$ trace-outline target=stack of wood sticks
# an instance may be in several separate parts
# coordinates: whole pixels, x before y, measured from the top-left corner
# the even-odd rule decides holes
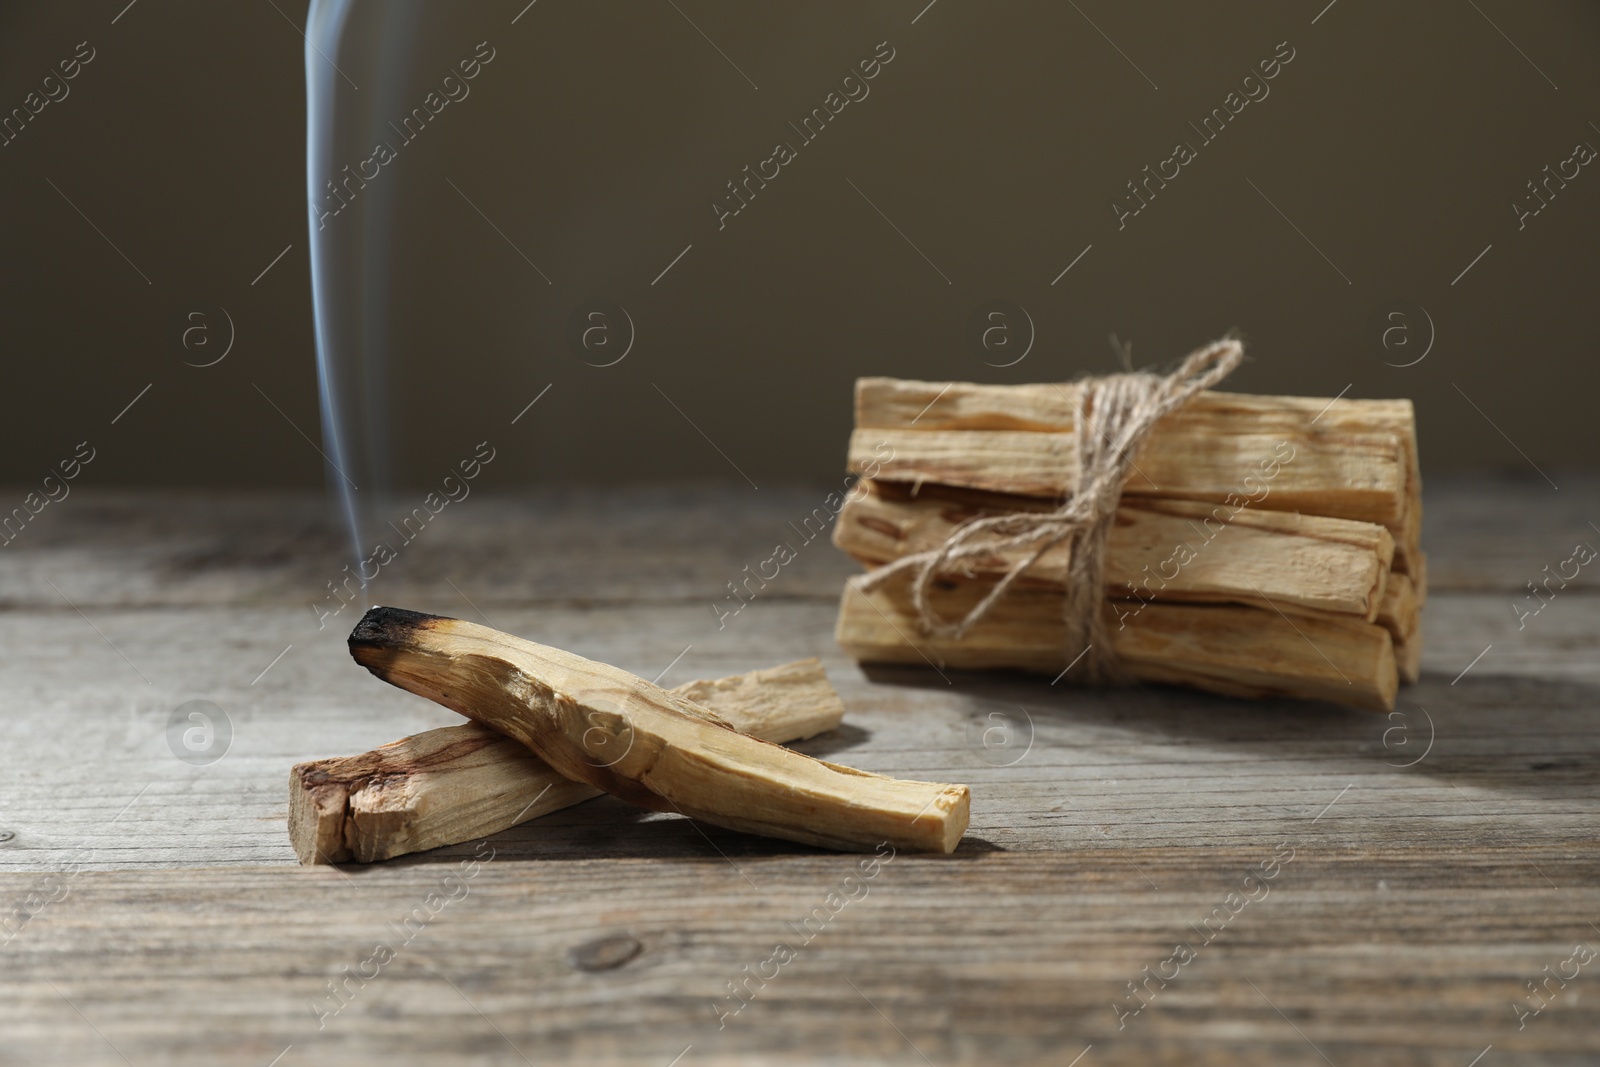
[[[1409,401],[1257,396],[1206,391],[1157,423],[1136,453],[1106,545],[1105,619],[1118,662],[1136,680],[1187,686],[1231,696],[1317,699],[1383,710],[1392,709],[1399,682],[1418,678],[1426,568],[1420,545],[1420,480],[1413,408]],[[1075,490],[1078,384],[1006,385],[859,379],[848,466],[860,479],[836,521],[834,543],[871,569],[939,547],[963,523],[980,516],[1054,510]],[[1063,594],[1070,540],[1045,551],[992,608],[958,637],[928,632],[911,598],[910,573],[852,578],[843,595],[836,634],[842,646],[860,661],[1064,673],[1077,653],[1064,643]],[[928,604],[944,619],[961,619],[1028,551],[1021,549],[966,559],[934,580]]]

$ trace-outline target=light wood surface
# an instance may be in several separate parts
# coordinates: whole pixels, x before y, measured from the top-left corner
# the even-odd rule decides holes
[[[61,1064],[492,1064],[896,1063],[1203,1064],[1581,1064],[1600,1046],[1592,963],[1521,1027],[1512,1005],[1581,943],[1599,948],[1600,597],[1591,566],[1518,629],[1525,584],[1590,540],[1600,482],[1561,476],[1559,484],[1429,479],[1427,643],[1417,683],[1388,716],[1318,704],[1241,702],[1157,687],[1109,694],[1062,690],[1043,678],[856,666],[832,644],[839,584],[858,567],[805,527],[827,489],[478,496],[435,525],[373,583],[376,599],[474,619],[674,684],[820,655],[846,706],[845,725],[798,750],[896,777],[971,783],[973,820],[964,846],[950,857],[895,856],[866,878],[858,856],[832,855],[596,799],[492,837],[367,868],[299,868],[285,832],[284,780],[292,764],[461,721],[450,712],[376,682],[347,659],[353,607],[320,632],[309,606],[343,567],[342,536],[310,498],[75,494],[0,555],[0,641],[6,650],[0,822],[0,1063]],[[1295,857],[1119,1031],[1129,994],[1283,845]],[[168,716],[188,700],[212,701],[232,726],[228,754],[207,766],[181,762],[167,744]],[[780,540],[797,554],[736,616],[724,586],[771,557]],[[728,986],[779,967],[735,1016]],[[329,979],[345,981],[350,1000],[317,1026]],[[350,979],[383,941],[397,950],[371,981]],[[769,964],[780,941],[796,949],[792,961]]]

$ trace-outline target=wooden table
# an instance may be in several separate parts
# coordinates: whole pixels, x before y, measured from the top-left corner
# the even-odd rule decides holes
[[[1579,1064],[1600,1055],[1600,904],[1597,696],[1600,692],[1600,567],[1588,567],[1520,629],[1513,605],[1581,539],[1600,546],[1600,482],[1563,479],[1558,492],[1543,484],[1435,481],[1426,497],[1432,586],[1423,677],[1389,717],[1328,706],[1235,702],[1175,691],[1065,692],[1039,679],[857,669],[831,642],[836,591],[851,567],[822,539],[802,545],[796,532],[826,491],[694,489],[472,498],[446,511],[371,583],[375,601],[475,619],[672,683],[821,655],[847,706],[846,726],[801,747],[868,770],[972,785],[972,830],[953,857],[896,856],[849,899],[836,895],[857,859],[745,836],[600,799],[490,839],[371,867],[299,868],[285,836],[286,775],[297,760],[361,751],[455,716],[378,682],[348,660],[343,639],[360,612],[351,606],[319,630],[312,608],[344,566],[343,541],[316,498],[74,493],[39,516],[0,556],[6,740],[0,806],[0,1062],[35,1064],[700,1064],[752,1062],[1150,1064]],[[781,540],[799,551],[777,580],[719,630],[713,604]],[[169,744],[168,717],[191,699],[214,703],[212,749],[185,763]]]

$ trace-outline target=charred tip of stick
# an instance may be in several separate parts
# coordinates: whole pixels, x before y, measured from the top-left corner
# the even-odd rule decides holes
[[[413,644],[417,633],[430,627],[437,621],[447,621],[442,617],[393,607],[379,606],[368,610],[352,631],[348,639],[348,646],[353,659],[376,672],[381,659],[377,654],[394,652]]]
[[[369,609],[352,631],[348,640],[351,648],[364,647],[381,647],[390,648],[409,642],[418,629],[425,629],[443,617],[387,606],[380,606]]]

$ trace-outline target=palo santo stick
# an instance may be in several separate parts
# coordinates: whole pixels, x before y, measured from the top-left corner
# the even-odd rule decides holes
[[[377,861],[483,837],[601,794],[597,788],[561,776],[519,742],[475,723],[431,730],[358,755],[299,764],[291,770],[289,834],[301,864]],[[774,743],[790,742],[831,730],[840,723],[844,708],[818,660],[812,659],[710,681],[691,681],[672,690],[718,714],[741,731]]]
[[[1291,505],[1277,507],[1389,524],[1397,542],[1398,569],[1412,574],[1411,560],[1420,549],[1420,474],[1413,404],[1405,399],[1323,401],[1319,398],[1254,395],[1206,391],[1157,423],[1149,448],[1159,453],[1168,450],[1160,441],[1169,434],[1212,440],[1232,434],[1268,434],[1293,441],[1307,434],[1394,434],[1400,446],[1402,498],[1399,509],[1387,518]],[[985,430],[1068,433],[1075,429],[1078,383],[999,385],[870,377],[857,380],[855,425],[858,430]],[[868,434],[869,448],[885,438]],[[1061,491],[1058,485],[1045,495]]]
[[[1124,497],[1159,497],[1220,503],[1266,491],[1250,506],[1264,510],[1300,512],[1400,526],[1406,501],[1405,460],[1398,436],[1385,433],[1329,433],[1303,429],[1282,434],[1214,434],[1155,430],[1135,454],[1136,467],[1122,490]],[[1055,499],[1076,489],[1076,447],[1073,435],[1014,431],[857,428],[850,437],[849,470],[885,481],[935,484]]]
[[[383,607],[369,610],[348,639],[352,656],[381,679],[437,702],[524,743],[559,773],[651,810],[673,811],[727,828],[844,850],[870,850],[885,842],[907,851],[953,852],[967,825],[970,800],[967,786],[896,780],[826,763],[744,735],[699,705],[615,667],[463,621]]]
[[[1421,647],[1420,603],[1412,577],[1402,574],[1391,574],[1387,583],[1377,621],[1391,632],[1400,680],[1409,684],[1419,680]]]
[[[1075,428],[1079,383],[998,385],[957,382],[921,381],[883,377],[862,377],[856,382],[855,425],[864,428],[920,428],[934,430],[1010,430],[1065,433]],[[1170,427],[1215,435],[1239,432],[1282,433],[1313,425],[1344,432],[1381,432],[1415,438],[1415,417],[1412,402],[1404,399],[1341,399],[1332,404],[1319,398],[1231,393],[1212,390],[1201,393],[1157,424],[1157,434]]]
[[[1316,699],[1381,710],[1392,710],[1398,681],[1391,636],[1383,627],[1344,616],[1281,615],[1268,609],[1227,605],[1139,604],[1107,602],[1107,613],[1138,611],[1120,630],[1116,617],[1107,619],[1118,658],[1135,679],[1187,686],[1229,696]],[[904,577],[864,591],[858,577],[848,580],[835,635],[846,651],[861,661],[937,665],[963,669],[1016,669],[1057,675],[1069,666],[1059,591],[1016,585],[959,639],[921,635]],[[985,593],[984,583],[967,581],[936,588],[931,603],[945,618],[960,617]]]
[[[1416,577],[1423,567],[1421,544],[1422,516],[1422,504],[1417,479],[1413,477],[1408,483],[1406,509],[1401,519],[1390,527],[1396,542],[1395,569]]]
[[[1369,622],[1377,617],[1393,557],[1393,539],[1381,525],[1307,515],[1149,498],[1123,503],[1108,537],[1107,554],[1107,594],[1187,602],[1231,602],[1355,615]],[[961,523],[977,516],[1050,508],[1037,498],[972,494],[930,486],[913,497],[894,485],[865,480],[842,508],[832,537],[836,545],[862,562],[875,565],[939,547]],[[1051,548],[1026,572],[1023,580],[1063,588],[1071,556],[1068,542]],[[966,561],[973,576],[996,581],[1026,555],[1019,549],[999,555]]]
[[[1071,432],[1075,429],[1078,383],[1002,385],[950,382],[928,382],[868,376],[857,380],[855,425],[859,428],[917,428],[929,430],[1017,430],[1039,432]],[[1421,491],[1413,402],[1405,399],[1339,399],[1336,403],[1309,397],[1259,395],[1206,391],[1160,421],[1154,432],[1159,435],[1169,430],[1215,436],[1238,433],[1290,434],[1311,427],[1342,433],[1389,433],[1399,437],[1405,452],[1409,489]]]
[[[1401,681],[1408,684],[1413,684],[1420,680],[1420,671],[1422,640],[1420,619],[1417,625],[1406,637],[1394,639],[1394,648],[1398,674]]]
[[[1417,630],[1420,618],[1420,607],[1412,580],[1409,576],[1401,574],[1391,574],[1387,582],[1376,620],[1393,634],[1397,640],[1407,638]]]

